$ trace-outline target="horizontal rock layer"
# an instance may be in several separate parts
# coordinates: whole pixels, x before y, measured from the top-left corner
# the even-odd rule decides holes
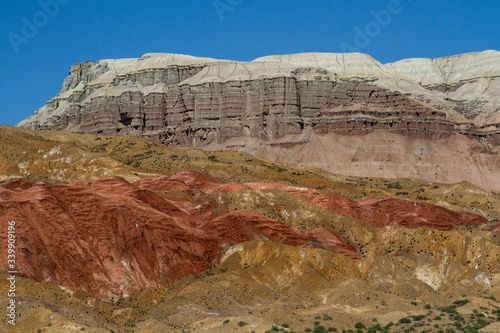
[[[471,157],[477,172],[500,176],[498,151],[500,146],[500,104],[496,97],[500,89],[500,54],[494,50],[439,59],[411,59],[383,66],[370,57],[362,54],[310,54],[267,57],[246,63],[164,54],[150,54],[138,59],[106,60],[73,65],[60,93],[32,116],[18,125],[32,129],[73,131],[80,133],[139,136],[174,147],[252,150],[252,144],[295,148],[314,143],[307,139],[311,135],[327,135],[335,142],[337,136],[361,136],[380,131],[413,139],[442,140],[459,135],[465,137],[471,147],[481,146],[482,154]],[[427,171],[417,167],[417,177],[434,181],[471,181],[484,187],[488,182],[477,182],[462,174],[443,177],[431,177]],[[283,158],[281,154],[256,150],[256,154],[276,161],[309,163]],[[314,165],[331,171],[344,173],[348,165],[336,169],[313,158]],[[416,174],[398,172],[398,176],[411,177]],[[369,169],[357,175],[374,176]],[[485,158],[490,171],[482,170]],[[407,152],[407,164],[415,152]],[[384,176],[388,177],[392,167],[388,166]],[[445,163],[437,169],[447,169]]]

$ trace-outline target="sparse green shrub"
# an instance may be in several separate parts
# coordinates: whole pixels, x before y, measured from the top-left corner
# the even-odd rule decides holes
[[[327,333],[327,332],[326,328],[320,325],[319,326],[315,326],[313,332],[314,333]]]
[[[483,319],[478,319],[477,321],[477,325],[481,328],[485,327],[490,323],[485,320]]]
[[[379,324],[377,324],[373,326],[368,329],[368,332],[375,332],[382,331],[385,329]]]
[[[394,183],[389,183],[387,186],[387,187],[393,189],[391,188],[398,189],[402,189],[402,186],[398,183],[400,182],[396,182]]]
[[[448,305],[450,306],[441,307],[440,306],[439,311],[451,314],[455,314],[457,313],[456,309],[456,305]]]
[[[462,306],[470,302],[469,301],[468,299],[464,299],[462,300],[458,300],[453,302],[453,304],[454,304],[458,307]]]
[[[427,315],[423,315],[424,314],[420,315],[415,315],[410,317],[415,321],[419,321],[427,317],[425,316]]]
[[[365,329],[366,327],[363,323],[359,322],[358,321],[355,325],[355,328],[360,329]]]
[[[323,318],[324,321],[330,320],[334,319],[332,317],[326,314],[325,315],[324,313]]]
[[[386,330],[387,330],[395,325],[392,321],[391,322],[387,324],[384,328]]]

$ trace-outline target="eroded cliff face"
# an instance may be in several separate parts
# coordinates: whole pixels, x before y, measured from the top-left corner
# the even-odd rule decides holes
[[[272,160],[320,167],[336,173],[351,174],[353,162],[358,162],[353,174],[360,176],[413,177],[431,181],[456,182],[465,180],[487,188],[500,188],[500,111],[500,100],[496,97],[500,89],[500,53],[495,50],[438,59],[411,59],[384,65],[364,54],[306,54],[264,57],[251,62],[235,62],[167,54],[148,54],[139,59],[104,60],[72,66],[59,94],[18,126],[43,130],[50,129],[95,134],[140,136],[173,147],[193,147],[211,150],[232,149],[250,152]],[[406,149],[410,146],[424,146],[433,145],[431,150]],[[371,135],[369,144],[371,153],[364,154],[367,135]],[[400,152],[397,156],[385,158],[392,150]],[[383,158],[373,168],[374,156]],[[464,161],[460,168],[452,166],[459,161]]]

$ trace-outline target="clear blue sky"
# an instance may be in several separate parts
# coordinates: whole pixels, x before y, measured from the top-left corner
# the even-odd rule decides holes
[[[138,57],[149,52],[165,52],[246,61],[265,55],[307,52],[342,52],[348,44],[384,63],[411,57],[438,57],[488,49],[500,50],[500,0],[469,1],[461,0],[398,0],[375,0],[317,0],[285,0],[281,1],[245,0],[184,0],[180,1],[120,0],[41,0],[18,1],[2,1],[0,5],[1,33],[0,64],[0,124],[15,124],[30,115],[58,92],[70,65],[80,62],[110,58]],[[381,15],[379,24],[371,12],[379,13],[383,10],[392,10],[390,17]],[[356,36],[367,28],[369,33],[368,39]],[[40,4],[60,1],[59,8]],[[29,26],[35,23],[40,26],[30,30]]]

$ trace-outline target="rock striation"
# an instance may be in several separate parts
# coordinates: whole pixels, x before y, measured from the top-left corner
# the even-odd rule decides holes
[[[138,136],[173,147],[196,148],[211,150],[229,149],[245,151],[276,161],[319,167],[334,172],[359,176],[412,177],[430,181],[455,182],[466,180],[486,188],[500,188],[500,101],[497,96],[500,91],[500,51],[486,51],[435,59],[408,59],[384,65],[365,54],[342,54],[312,53],[263,57],[250,62],[241,62],[167,54],[147,54],[138,59],[104,60],[73,65],[58,95],[18,126],[40,130],[61,130],[81,133]],[[421,151],[417,148],[431,144],[433,148]],[[369,140],[370,152],[364,151]]]
[[[196,200],[172,200],[162,197],[162,193],[179,190],[189,193],[201,192],[218,195],[222,192],[231,192],[249,189],[273,189],[299,196],[319,207],[379,228],[392,224],[397,224],[412,230],[424,226],[449,231],[463,225],[483,224],[489,220],[475,214],[451,211],[434,205],[398,199],[364,201],[358,203],[336,194],[274,183],[224,183],[210,176],[193,172],[184,172],[170,177],[148,178],[132,183],[118,177],[96,180],[85,180],[67,184],[31,183],[22,179],[0,186],[0,223],[5,226],[11,220],[16,221],[17,266],[23,276],[37,281],[59,283],[74,290],[80,289],[96,295],[111,292],[125,296],[142,288],[168,285],[190,274],[198,274],[219,263],[226,250],[236,244],[253,240],[268,241],[311,248],[321,248],[354,259],[362,258],[355,245],[331,226],[301,231],[277,220],[250,210],[239,210],[221,214],[210,196],[200,197]],[[2,250],[6,250],[6,234],[1,234]],[[6,263],[2,263],[0,269],[7,272]]]
[[[220,215],[205,213],[216,208],[208,201],[201,202],[194,206],[188,202],[168,200],[152,192],[143,183],[132,184],[119,177],[105,179],[88,181],[79,181],[66,185],[39,183],[33,184],[23,179],[17,180],[0,187],[0,208],[2,225],[7,225],[7,221],[15,221],[18,251],[17,267],[23,276],[38,281],[59,283],[74,290],[81,289],[93,294],[101,294],[111,291],[117,294],[127,295],[141,288],[167,285],[189,274],[198,274],[217,264],[228,246],[251,240],[268,240],[313,248],[312,242],[325,245],[327,249],[354,258],[359,258],[355,248],[348,240],[341,236],[323,229],[300,232],[283,223],[254,212],[243,210]],[[1,234],[2,251],[6,249],[6,234]],[[203,182],[203,176],[197,174],[199,182]],[[191,188],[188,184],[178,181],[184,187]],[[0,265],[2,271],[8,270],[5,265]]]
[[[185,189],[186,184],[191,188],[195,188],[206,193],[233,192],[246,189],[259,190],[275,189],[301,197],[319,207],[347,217],[351,217],[362,222],[379,228],[394,224],[398,224],[407,228],[413,229],[425,226],[431,227],[441,230],[451,230],[460,225],[484,224],[489,220],[479,215],[466,212],[454,212],[448,209],[424,202],[418,202],[397,198],[379,200],[369,199],[359,202],[354,201],[338,194],[325,191],[276,183],[267,183],[257,182],[241,184],[235,183],[225,183],[215,178],[196,172],[188,171],[169,177],[148,178],[134,182],[141,188],[147,188],[157,191],[164,191],[168,189]]]

